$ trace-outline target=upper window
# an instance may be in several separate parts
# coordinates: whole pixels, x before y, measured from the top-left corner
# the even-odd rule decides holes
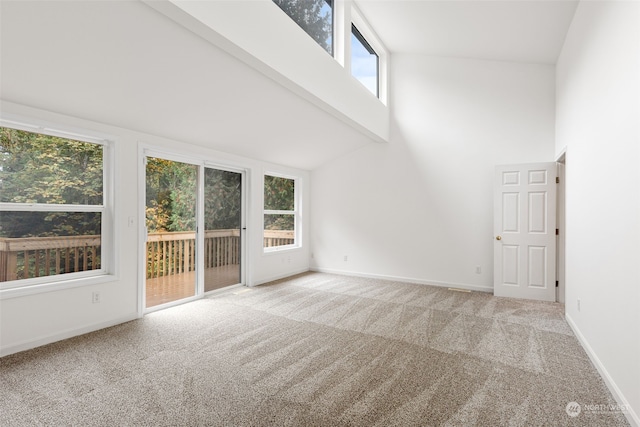
[[[352,23],[351,48],[351,71],[353,76],[358,80],[370,91],[377,97],[379,96],[379,59],[378,55],[356,27]]]
[[[296,182],[294,179],[270,175],[264,175],[264,230],[263,241],[264,248],[270,248],[286,246],[293,246],[297,245],[296,236],[296,226],[298,214],[296,199]]]
[[[105,273],[103,258],[105,220],[104,145],[96,143],[5,127],[0,128],[0,289],[12,288],[52,280],[50,276]],[[26,280],[46,277],[39,280]]]
[[[333,55],[333,0],[272,0],[310,36],[323,48],[331,55]]]

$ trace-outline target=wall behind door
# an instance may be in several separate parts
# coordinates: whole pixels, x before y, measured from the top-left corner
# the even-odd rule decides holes
[[[342,157],[312,172],[312,266],[317,269],[365,275],[375,275],[493,290],[493,241],[492,234],[494,165],[554,161],[554,66],[398,54],[393,56],[391,77],[392,134],[390,143],[369,146]],[[476,266],[481,266],[482,274],[476,274]]]

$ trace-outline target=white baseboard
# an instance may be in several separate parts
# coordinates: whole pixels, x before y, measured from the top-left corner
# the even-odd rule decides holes
[[[575,323],[569,315],[565,314],[566,321],[569,325],[592,362],[595,366],[618,404],[625,407],[628,410],[624,414],[631,425],[635,427],[640,427],[640,419],[637,414],[626,399],[590,345]]]
[[[418,284],[429,285],[441,287],[454,288],[483,292],[493,293],[493,287],[449,282],[419,279],[399,276],[381,275],[349,271],[316,267],[314,267],[309,270],[318,272],[336,274],[348,276],[360,277],[377,279],[397,281]]]
[[[81,335],[98,330],[113,326],[140,318],[137,313],[134,313],[129,315],[120,317],[106,322],[102,322],[89,325],[79,328],[74,328],[50,335],[42,336],[38,338],[21,342],[13,345],[0,347],[0,357],[28,350],[48,344]]]
[[[274,281],[282,279],[307,272],[309,271],[308,267],[303,269],[297,270],[290,272],[269,277],[255,281],[251,286],[257,286]]]

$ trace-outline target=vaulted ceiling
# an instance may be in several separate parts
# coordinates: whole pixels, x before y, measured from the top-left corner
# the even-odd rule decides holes
[[[139,1],[2,1],[0,29],[1,66],[0,95],[3,100],[211,148],[228,153],[304,169],[311,169],[341,154],[371,143],[369,138],[230,55],[187,30]]]
[[[0,2],[1,13],[0,32],[0,96],[4,100],[156,135],[279,164],[312,169],[335,157],[372,142],[368,137],[172,21],[143,3],[136,1],[4,1]],[[575,8],[574,1],[441,1],[361,0],[356,4],[390,51],[511,61],[555,63]]]
[[[579,1],[572,0],[373,0],[356,0],[356,4],[391,53],[418,53],[428,55],[447,56],[491,60],[555,64]]]

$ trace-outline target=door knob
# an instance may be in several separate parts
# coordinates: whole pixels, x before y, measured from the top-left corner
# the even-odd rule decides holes
[[[499,241],[503,238],[501,236],[497,236],[496,239],[497,240]]]

